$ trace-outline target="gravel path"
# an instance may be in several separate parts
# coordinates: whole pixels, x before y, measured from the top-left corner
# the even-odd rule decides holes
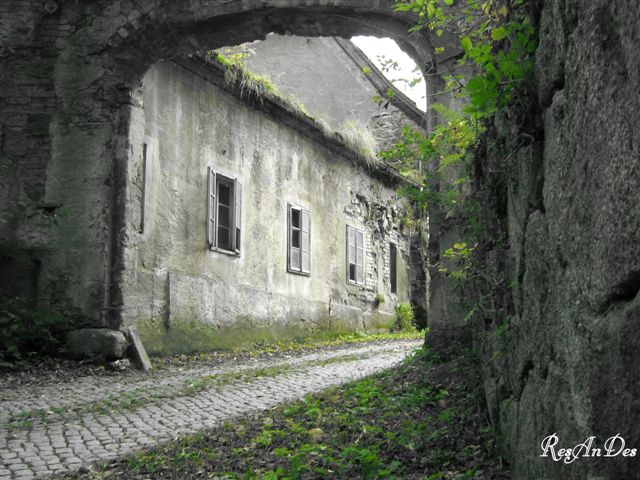
[[[145,374],[134,373],[115,377],[90,376],[57,383],[15,386],[0,392],[0,480],[28,479],[76,469],[95,462],[106,461],[173,438],[180,434],[196,432],[238,415],[269,408],[301,397],[308,393],[357,379],[392,367],[421,345],[422,341],[396,341],[379,344],[364,344],[304,353],[273,359],[262,357],[230,361],[217,365],[172,368]]]

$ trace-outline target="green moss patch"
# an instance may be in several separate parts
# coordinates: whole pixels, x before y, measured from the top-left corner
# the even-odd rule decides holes
[[[367,322],[367,332],[356,330],[351,323],[334,318],[318,322],[311,327],[304,325],[256,325],[247,320],[241,320],[232,327],[220,328],[195,321],[177,321],[168,328],[161,321],[145,320],[139,322],[137,328],[142,341],[148,353],[155,356],[167,356],[213,352],[233,352],[242,351],[252,353],[271,352],[342,345],[346,343],[423,338],[425,332],[390,332],[389,328],[393,326],[394,319],[381,315]]]

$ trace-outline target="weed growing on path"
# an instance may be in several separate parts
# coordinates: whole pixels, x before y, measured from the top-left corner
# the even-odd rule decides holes
[[[97,472],[67,478],[116,478],[139,479],[148,478],[302,479],[346,478],[353,479],[379,478],[396,479],[454,479],[487,478],[498,480],[508,478],[508,473],[499,465],[493,450],[493,441],[485,414],[480,379],[469,349],[461,349],[441,360],[430,349],[424,349],[400,367],[338,388],[333,388],[291,404],[248,418],[237,419],[205,433],[181,438],[165,446],[142,452],[127,459],[113,462]]]

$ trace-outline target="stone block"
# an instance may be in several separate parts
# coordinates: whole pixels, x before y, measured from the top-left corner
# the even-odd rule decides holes
[[[121,358],[124,354],[127,348],[127,340],[122,332],[105,328],[85,328],[70,332],[67,337],[67,345],[72,355],[81,358],[99,358],[107,360],[112,360]]]
[[[152,366],[135,326],[129,326],[127,332],[131,345],[129,351],[130,356],[138,367],[145,371],[151,370]]]

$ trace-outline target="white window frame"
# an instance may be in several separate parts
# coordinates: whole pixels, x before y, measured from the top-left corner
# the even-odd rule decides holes
[[[208,166],[207,175],[208,194],[207,201],[207,224],[206,228],[207,238],[207,243],[210,250],[230,255],[240,256],[241,248],[242,230],[241,226],[242,208],[242,187],[241,183],[237,177],[231,176],[219,172]],[[231,250],[219,247],[218,233],[219,235],[218,223],[219,208],[217,191],[221,181],[230,185],[231,191],[231,195],[229,209],[229,224],[231,228],[230,236]]]
[[[309,276],[311,273],[311,213],[309,210],[292,203],[288,203],[287,208],[287,272],[295,274]],[[292,222],[293,211],[298,211],[300,216],[300,227],[295,227]],[[300,246],[294,248],[293,243],[294,231],[298,231]],[[295,257],[297,251],[298,264],[296,266]],[[305,255],[306,253],[307,262],[305,262]]]
[[[366,250],[364,230],[358,228],[347,224],[346,227],[346,279],[348,284],[364,286],[365,282],[365,254]],[[351,265],[354,265],[355,278],[351,279]],[[358,264],[358,252],[361,251],[360,256],[361,262]]]

